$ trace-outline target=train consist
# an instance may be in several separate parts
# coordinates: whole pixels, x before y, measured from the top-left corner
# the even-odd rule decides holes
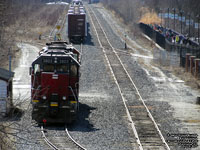
[[[87,28],[86,13],[82,4],[82,1],[78,0],[74,0],[76,1],[72,1],[72,3],[69,8],[67,16],[68,20],[68,37],[70,42],[75,43],[82,43],[87,35]]]
[[[83,6],[83,4],[82,0],[73,0],[71,4],[72,6],[79,5]]]
[[[70,123],[76,119],[78,108],[79,103],[78,99],[79,91],[79,81],[80,55],[78,51],[71,45],[67,44],[67,42],[50,42],[52,43],[47,43],[45,47],[39,52],[39,55],[33,63],[30,69],[31,81],[31,97],[33,109],[32,112],[32,119],[38,122],[39,124],[44,123]]]

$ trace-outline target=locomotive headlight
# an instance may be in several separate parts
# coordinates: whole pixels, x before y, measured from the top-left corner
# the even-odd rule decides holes
[[[63,96],[63,100],[66,100],[66,96]]]
[[[45,96],[43,96],[42,99],[46,100],[47,97]]]

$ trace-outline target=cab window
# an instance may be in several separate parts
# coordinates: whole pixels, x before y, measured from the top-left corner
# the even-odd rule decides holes
[[[56,65],[56,71],[59,73],[68,73],[69,72],[68,65],[64,64],[60,64]]]
[[[78,72],[77,65],[73,64],[71,66],[71,75],[73,76],[77,76]]]
[[[74,54],[73,57],[74,59],[78,61],[78,54]]]
[[[43,71],[46,72],[54,72],[54,65],[50,64],[45,64],[43,67]]]
[[[39,64],[35,64],[34,67],[34,74],[41,72],[40,71],[40,65]]]

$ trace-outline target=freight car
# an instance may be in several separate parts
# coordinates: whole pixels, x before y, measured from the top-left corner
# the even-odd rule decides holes
[[[65,42],[52,42],[46,44],[46,47],[42,49],[39,53],[39,55],[36,60],[32,62],[32,67],[30,67],[31,83],[31,97],[33,109],[32,112],[32,119],[38,122],[39,124],[44,123],[71,123],[76,119],[78,110],[79,100],[78,102],[79,88],[79,73],[80,63],[79,52],[73,46],[68,44]]]
[[[75,5],[79,6],[83,6],[82,0],[73,0],[72,3],[73,6],[77,6]]]
[[[99,0],[88,0],[88,2],[89,4],[94,3],[99,3]]]
[[[87,35],[87,27],[86,14],[84,8],[81,6],[71,6],[69,10],[68,11],[68,37],[70,42],[75,43],[82,43]]]

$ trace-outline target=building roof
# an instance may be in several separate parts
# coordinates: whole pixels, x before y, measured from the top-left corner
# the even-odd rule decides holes
[[[13,77],[14,77],[14,72],[9,72],[8,70],[1,68],[0,69],[0,78],[4,80],[8,80]]]

